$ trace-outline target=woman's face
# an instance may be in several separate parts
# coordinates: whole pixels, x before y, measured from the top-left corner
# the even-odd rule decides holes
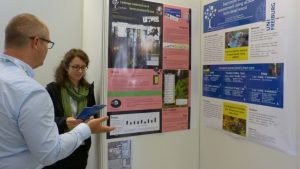
[[[69,79],[73,84],[74,82],[74,85],[77,85],[81,79],[81,78],[85,76],[86,70],[87,69],[86,64],[83,60],[78,57],[74,57],[72,61],[71,61],[67,70]]]

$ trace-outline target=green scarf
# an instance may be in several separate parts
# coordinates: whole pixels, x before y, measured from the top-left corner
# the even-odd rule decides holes
[[[69,117],[73,116],[71,112],[71,110],[70,95],[77,103],[77,110],[76,115],[78,115],[80,111],[81,112],[83,108],[87,106],[87,96],[89,91],[87,87],[81,86],[78,87],[78,90],[77,90],[69,83],[65,83],[65,87],[61,87],[61,91],[62,103],[64,110],[64,115],[65,117]]]

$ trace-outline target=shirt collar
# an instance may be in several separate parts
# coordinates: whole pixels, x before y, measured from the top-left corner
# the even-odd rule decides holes
[[[29,65],[22,61],[14,57],[7,55],[3,53],[0,53],[0,61],[5,62],[10,62],[14,64],[18,67],[22,69],[29,77],[34,78],[35,74],[33,70]]]

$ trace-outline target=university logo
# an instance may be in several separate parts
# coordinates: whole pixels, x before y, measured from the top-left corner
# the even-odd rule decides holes
[[[119,0],[112,0],[112,4],[114,5],[114,8],[117,8],[118,3],[119,5]]]
[[[204,14],[204,19],[207,20],[208,20],[208,29],[211,29],[212,28],[211,23],[211,21],[216,15],[217,10],[213,7],[215,6],[210,5],[212,6],[209,6],[205,9]]]

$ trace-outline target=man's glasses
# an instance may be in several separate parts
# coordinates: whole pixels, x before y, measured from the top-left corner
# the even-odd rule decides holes
[[[73,70],[80,71],[78,70],[86,71],[87,70],[87,66],[71,65],[70,66]]]
[[[48,43],[48,49],[52,49],[55,43],[47,39],[41,37],[37,37],[43,41],[44,41]],[[30,39],[34,39],[36,37],[29,37]]]

